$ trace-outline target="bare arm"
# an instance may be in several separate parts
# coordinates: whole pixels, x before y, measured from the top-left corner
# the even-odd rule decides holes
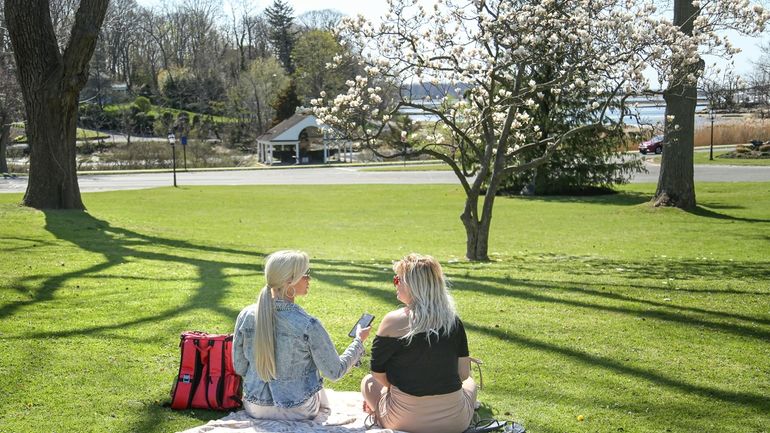
[[[398,337],[403,336],[408,328],[408,318],[403,310],[396,310],[385,315],[378,328],[377,333],[378,336],[389,337]],[[390,387],[390,383],[385,372],[376,372],[372,371],[372,375],[375,380],[384,387]]]
[[[390,387],[390,383],[387,378],[387,374],[385,373],[372,372],[372,375],[376,381],[382,385],[384,387]]]
[[[458,359],[458,372],[461,381],[465,381],[470,375],[470,371],[471,369],[470,364],[471,362],[469,357],[462,357]]]

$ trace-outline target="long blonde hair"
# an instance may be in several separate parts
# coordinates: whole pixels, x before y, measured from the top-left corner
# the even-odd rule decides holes
[[[296,285],[309,269],[309,256],[303,251],[278,251],[268,256],[264,268],[266,283],[259,295],[256,307],[255,319],[256,323],[254,353],[255,370],[263,381],[268,381],[276,378],[275,347],[274,302],[273,297],[285,298],[289,288]]]
[[[402,338],[410,342],[414,335],[424,332],[429,342],[431,334],[438,336],[440,331],[445,335],[449,335],[456,325],[456,311],[454,301],[447,289],[447,283],[441,265],[434,257],[412,253],[394,264],[393,270],[403,281],[409,289],[412,301],[408,306],[409,330]]]

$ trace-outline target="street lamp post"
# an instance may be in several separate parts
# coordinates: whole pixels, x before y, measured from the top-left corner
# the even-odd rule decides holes
[[[177,188],[176,169],[176,165],[175,144],[176,138],[174,133],[169,132],[168,136],[168,140],[172,150],[172,159],[173,181],[173,186]]]
[[[401,131],[400,138],[401,142],[403,146],[403,161],[404,167],[406,166],[407,156],[407,132],[405,131]]]
[[[714,128],[715,112],[713,108],[712,107],[709,111],[709,116],[711,124],[710,139],[710,149],[709,160],[713,160],[713,146]]]

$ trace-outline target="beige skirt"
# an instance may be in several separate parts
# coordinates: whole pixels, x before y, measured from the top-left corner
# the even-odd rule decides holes
[[[378,404],[377,415],[378,423],[381,427],[405,431],[412,433],[460,433],[468,428],[473,416],[476,397],[476,388],[474,383],[472,387],[464,388],[452,393],[419,397],[405,393],[393,385],[382,395]]]

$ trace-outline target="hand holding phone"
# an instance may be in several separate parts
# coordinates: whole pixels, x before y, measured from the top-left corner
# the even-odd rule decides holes
[[[370,326],[374,319],[374,316],[368,313],[363,313],[357,322],[348,334],[350,338],[355,338],[356,334],[357,327],[365,328]]]

